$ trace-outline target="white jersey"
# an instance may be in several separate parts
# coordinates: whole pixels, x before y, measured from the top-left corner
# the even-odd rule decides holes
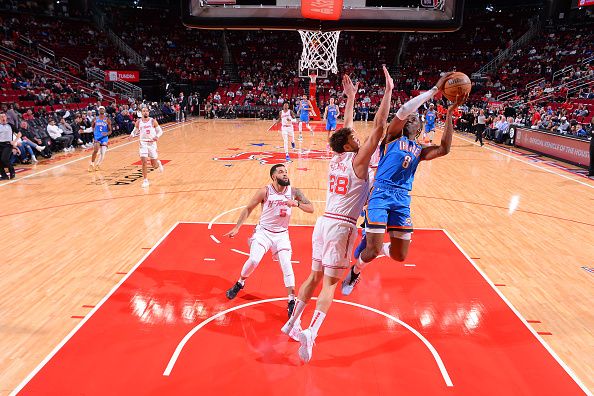
[[[355,173],[353,166],[353,161],[356,153],[348,152],[339,154],[335,154],[331,160],[329,166],[329,185],[327,193],[325,213],[324,217],[342,221],[356,225],[356,222],[367,199],[369,190],[369,179],[360,179]]]
[[[270,232],[278,233],[287,231],[289,226],[289,222],[291,214],[291,207],[287,205],[288,200],[293,199],[291,186],[288,186],[281,192],[276,191],[273,185],[271,184],[266,186],[266,198],[262,205],[262,212],[259,223],[262,228]]]
[[[141,142],[152,142],[155,137],[157,137],[157,132],[153,125],[153,119],[149,117],[146,122],[141,118],[138,125],[139,133]]]
[[[290,110],[285,111],[281,109],[281,123],[282,129],[293,129],[292,119],[293,119],[292,115]]]

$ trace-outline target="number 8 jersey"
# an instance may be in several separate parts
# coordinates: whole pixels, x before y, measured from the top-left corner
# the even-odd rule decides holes
[[[415,173],[419,163],[422,147],[414,141],[404,136],[380,147],[380,159],[375,178],[374,186],[385,187],[399,188],[411,191]]]
[[[324,216],[348,222],[356,222],[365,203],[368,197],[369,187],[369,183],[368,179],[360,179],[355,173],[353,166],[353,161],[356,153],[350,152],[343,152],[345,153],[335,154],[331,160],[329,166],[329,173],[328,188],[326,202],[326,207]]]

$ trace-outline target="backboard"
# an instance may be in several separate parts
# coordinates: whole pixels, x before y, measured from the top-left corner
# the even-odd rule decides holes
[[[182,0],[182,15],[184,24],[189,27],[203,29],[228,29],[241,30],[252,29],[275,30],[367,31],[386,32],[445,32],[458,30],[462,23],[464,0],[304,0],[304,4],[308,4],[310,8],[315,6],[326,7],[330,4],[339,4],[343,5],[328,19],[315,19],[302,8],[301,0]]]

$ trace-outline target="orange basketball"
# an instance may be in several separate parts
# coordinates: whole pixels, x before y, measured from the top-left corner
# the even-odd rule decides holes
[[[448,79],[445,83],[444,92],[443,91],[444,96],[452,102],[455,102],[457,97],[462,97],[467,95],[470,93],[472,84],[470,78],[466,74],[459,72],[454,72]]]

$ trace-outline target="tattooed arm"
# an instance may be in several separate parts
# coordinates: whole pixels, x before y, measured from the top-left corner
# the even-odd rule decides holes
[[[298,207],[302,210],[307,213],[313,213],[314,211],[313,203],[307,199],[300,189],[294,187],[293,194],[294,200],[289,200],[288,205],[291,207]]]

